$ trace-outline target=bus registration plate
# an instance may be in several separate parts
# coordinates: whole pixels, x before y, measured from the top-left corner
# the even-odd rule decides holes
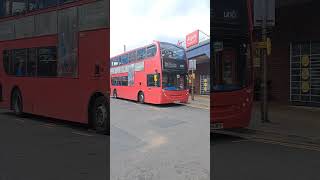
[[[221,129],[223,129],[223,123],[213,123],[213,125],[212,129],[216,130]]]
[[[174,103],[180,103],[180,101],[174,101]]]

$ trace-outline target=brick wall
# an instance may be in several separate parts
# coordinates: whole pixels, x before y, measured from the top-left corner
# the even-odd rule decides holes
[[[290,85],[290,43],[296,41],[301,41],[320,40],[320,24],[318,18],[320,15],[320,2],[312,2],[314,3],[305,4],[296,6],[284,7],[277,9],[277,15],[276,26],[271,36],[272,38],[272,53],[268,60],[268,77],[271,82],[271,96],[272,100],[277,101],[283,103],[289,103]]]

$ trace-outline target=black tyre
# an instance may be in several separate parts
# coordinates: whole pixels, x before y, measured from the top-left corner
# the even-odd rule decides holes
[[[15,115],[20,116],[23,114],[23,103],[21,94],[19,90],[15,90],[12,95],[11,106],[12,109],[15,114]]]
[[[108,107],[107,100],[105,97],[101,96],[96,99],[92,109],[91,113],[93,128],[95,130],[99,133],[107,134],[110,135],[110,129],[109,112]]]
[[[118,98],[117,93],[117,91],[115,89],[113,92],[113,98],[117,99]]]
[[[143,92],[139,92],[138,97],[138,102],[142,104],[145,102],[145,97]]]

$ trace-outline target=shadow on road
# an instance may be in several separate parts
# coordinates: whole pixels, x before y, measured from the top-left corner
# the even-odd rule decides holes
[[[140,104],[139,102],[132,100],[125,99],[121,98],[116,98],[116,100],[126,101],[127,102],[131,102],[137,104],[143,105],[150,106],[158,108],[168,108],[168,107],[172,108],[176,108],[184,106],[187,106],[184,104],[179,103],[163,104],[152,104],[148,103]],[[114,97],[113,99],[115,99]]]
[[[212,133],[210,135],[210,145],[222,144],[226,144],[231,142],[233,141],[237,141],[242,140],[242,138],[234,136],[222,134]]]
[[[94,131],[89,129],[87,124],[78,123],[76,122],[72,122],[64,120],[46,117],[37,115],[29,114],[24,114],[21,116],[17,116],[12,112],[3,112],[2,114],[10,117],[10,119],[19,119],[26,120],[29,122],[35,122],[41,124],[51,124],[62,127],[71,129],[85,133],[87,133],[98,134]]]

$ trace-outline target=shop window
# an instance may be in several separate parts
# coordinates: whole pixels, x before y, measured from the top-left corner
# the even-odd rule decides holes
[[[57,48],[55,47],[48,47],[44,48],[38,48],[38,76],[47,77],[53,77],[57,76]]]
[[[12,60],[14,68],[13,68],[15,77],[16,76],[25,76],[26,74],[26,65],[27,53],[27,49],[16,49],[18,50],[13,50],[13,55]]]
[[[160,87],[160,75],[159,73],[157,74],[148,74],[147,77],[147,86],[150,87]]]

